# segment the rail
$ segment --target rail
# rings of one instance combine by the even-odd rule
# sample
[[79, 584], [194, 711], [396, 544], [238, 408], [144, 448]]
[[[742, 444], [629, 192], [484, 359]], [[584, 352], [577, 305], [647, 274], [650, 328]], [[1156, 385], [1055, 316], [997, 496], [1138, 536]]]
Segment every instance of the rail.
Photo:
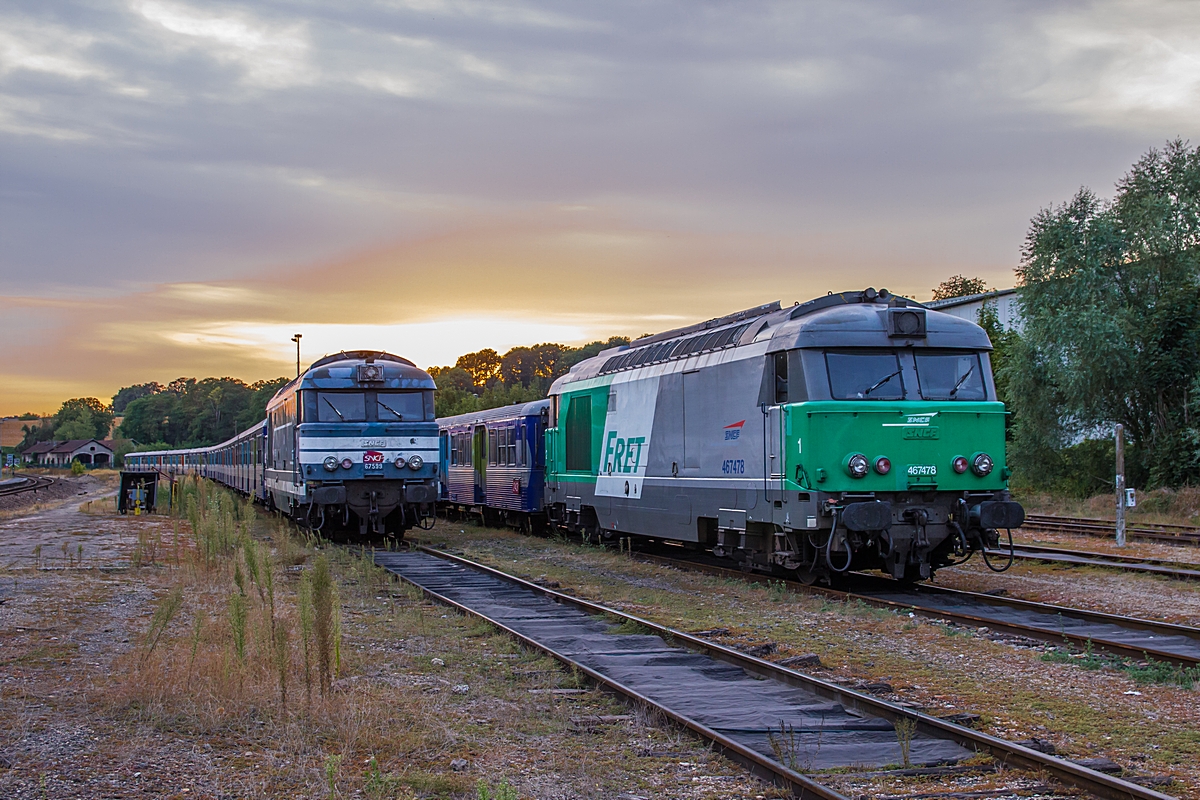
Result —
[[[749, 673], [801, 687], [853, 709], [864, 711], [891, 721], [909, 720], [919, 732], [958, 743], [965, 748], [987, 753], [1007, 764], [1045, 773], [1099, 797], [1108, 799], [1169, 800], [1171, 796], [1014, 743], [872, 697], [642, 618], [546, 588], [477, 562], [427, 547], [417, 547], [422, 552], [476, 570], [587, 613], [639, 625], [670, 641], [743, 669]], [[612, 679], [573, 660], [550, 647], [489, 618], [486, 614], [411, 582], [432, 598], [492, 623], [519, 640], [587, 674], [592, 680], [638, 702], [660, 710], [668, 717], [694, 731], [755, 772], [788, 787], [799, 797], [815, 797], [839, 800], [845, 796], [805, 775], [797, 772], [655, 702]]]

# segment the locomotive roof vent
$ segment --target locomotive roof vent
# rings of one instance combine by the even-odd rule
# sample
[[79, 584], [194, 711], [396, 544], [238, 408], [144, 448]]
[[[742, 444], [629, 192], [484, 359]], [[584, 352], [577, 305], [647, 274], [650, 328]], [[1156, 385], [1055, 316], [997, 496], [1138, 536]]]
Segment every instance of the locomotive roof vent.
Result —
[[926, 311], [922, 308], [913, 308], [898, 304], [887, 309], [887, 325], [889, 338], [897, 338], [914, 339], [926, 337]]

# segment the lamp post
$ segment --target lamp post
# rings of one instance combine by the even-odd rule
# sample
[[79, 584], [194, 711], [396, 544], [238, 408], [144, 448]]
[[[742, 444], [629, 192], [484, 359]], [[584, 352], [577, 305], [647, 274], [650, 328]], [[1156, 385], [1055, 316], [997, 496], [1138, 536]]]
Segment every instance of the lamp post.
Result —
[[300, 375], [300, 341], [303, 334], [297, 333], [290, 339], [296, 343], [296, 374], [298, 378]]

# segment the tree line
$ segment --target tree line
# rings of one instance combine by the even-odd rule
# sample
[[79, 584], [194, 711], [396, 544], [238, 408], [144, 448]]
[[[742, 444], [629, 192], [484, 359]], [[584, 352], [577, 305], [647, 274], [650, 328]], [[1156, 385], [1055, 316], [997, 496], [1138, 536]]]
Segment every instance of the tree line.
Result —
[[439, 386], [435, 396], [435, 407], [438, 418], [542, 399], [555, 379], [569, 371], [572, 366], [609, 348], [630, 343], [629, 337], [614, 336], [605, 341], [595, 341], [579, 347], [550, 343], [510, 348], [503, 356], [490, 347], [460, 356], [453, 366], [431, 367], [428, 371]]
[[[139, 450], [207, 446], [224, 441], [265, 417], [266, 405], [277, 390], [288, 382], [287, 377], [247, 384], [235, 378], [179, 378], [165, 385], [152, 382], [121, 388], [108, 404], [94, 397], [76, 398], [64, 402], [57, 412], [44, 424], [36, 414], [21, 415], [31, 423], [22, 427], [25, 436], [17, 449], [23, 451], [40, 441], [83, 439], [116, 437], [137, 442]], [[123, 417], [118, 430], [112, 431], [114, 418]]]

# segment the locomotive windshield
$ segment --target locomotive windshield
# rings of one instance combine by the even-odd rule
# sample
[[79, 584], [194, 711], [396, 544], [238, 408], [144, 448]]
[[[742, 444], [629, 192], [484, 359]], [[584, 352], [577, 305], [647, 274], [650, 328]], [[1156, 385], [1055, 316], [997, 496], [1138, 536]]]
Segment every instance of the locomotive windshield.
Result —
[[859, 400], [863, 399], [892, 400], [904, 399], [904, 391], [899, 360], [895, 353], [841, 353], [827, 352], [826, 359], [832, 397], [836, 399]]
[[327, 392], [316, 392], [317, 422], [366, 422], [366, 408], [365, 395], [361, 393]]
[[378, 392], [376, 398], [376, 410], [378, 421], [384, 422], [397, 421], [416, 421], [424, 419], [425, 412], [423, 392]]
[[931, 400], [970, 400], [981, 401], [987, 399], [979, 355], [975, 353], [916, 353], [915, 360], [922, 399]]
[[304, 422], [350, 423], [373, 422], [412, 422], [434, 420], [433, 392], [425, 390], [411, 391], [304, 391]]

